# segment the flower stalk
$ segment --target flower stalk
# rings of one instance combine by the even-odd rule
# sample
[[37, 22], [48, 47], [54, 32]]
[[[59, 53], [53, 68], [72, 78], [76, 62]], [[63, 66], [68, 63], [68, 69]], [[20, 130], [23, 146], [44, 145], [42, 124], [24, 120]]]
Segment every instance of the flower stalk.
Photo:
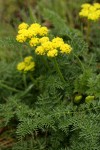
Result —
[[87, 20], [87, 28], [86, 39], [89, 46], [90, 40], [90, 22], [91, 21]]
[[58, 64], [56, 58], [54, 58], [54, 62], [55, 68], [56, 70], [59, 75], [60, 79], [62, 80], [62, 82], [66, 83], [66, 82], [61, 72]]

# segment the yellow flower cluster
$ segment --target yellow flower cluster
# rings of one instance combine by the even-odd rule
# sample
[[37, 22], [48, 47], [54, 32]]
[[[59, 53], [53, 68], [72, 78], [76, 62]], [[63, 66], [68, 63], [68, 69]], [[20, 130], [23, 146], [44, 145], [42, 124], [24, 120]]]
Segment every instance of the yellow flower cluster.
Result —
[[66, 53], [66, 54], [70, 53], [72, 49], [70, 45], [64, 43], [63, 39], [59, 37], [57, 37], [51, 40], [53, 41], [50, 41], [48, 37], [42, 37], [44, 38], [40, 38], [39, 42], [40, 40], [40, 43], [42, 44], [35, 49], [35, 53], [39, 55], [47, 55], [49, 57], [54, 57], [58, 55], [60, 53]]
[[[28, 38], [30, 40], [31, 38], [35, 39], [34, 38], [38, 36], [40, 37], [45, 36], [48, 34], [48, 31], [47, 27], [42, 27], [40, 24], [36, 23], [30, 25], [30, 26], [27, 24], [23, 22], [24, 23], [21, 23], [18, 27], [18, 35], [16, 36], [16, 40], [21, 43], [25, 42]], [[37, 38], [34, 43], [32, 39], [30, 42], [32, 47], [33, 46], [36, 46], [37, 42], [38, 44], [37, 40]]]
[[100, 4], [99, 3], [95, 3], [92, 5], [88, 3], [86, 3], [81, 6], [82, 8], [82, 9], [79, 14], [81, 17], [85, 17], [89, 20], [95, 21], [99, 19], [100, 17]]
[[31, 56], [27, 56], [29, 57], [25, 57], [23, 62], [20, 62], [17, 66], [17, 70], [25, 72], [29, 71], [33, 71], [35, 66], [35, 62], [33, 61], [33, 57]]
[[60, 53], [66, 53], [66, 54], [70, 53], [72, 49], [71, 46], [65, 43], [64, 42], [62, 38], [59, 37], [53, 38], [51, 41], [47, 35], [48, 34], [48, 30], [47, 27], [41, 27], [41, 25], [36, 23], [33, 24], [29, 26], [29, 25], [25, 23], [21, 23], [23, 24], [20, 24], [18, 28], [19, 30], [18, 29], [18, 34], [16, 38], [17, 41], [23, 43], [21, 42], [25, 42], [28, 38], [29, 39], [29, 43], [31, 47], [35, 47], [36, 49], [35, 48], [35, 53], [39, 55], [45, 55], [49, 57], [54, 57], [58, 55]]

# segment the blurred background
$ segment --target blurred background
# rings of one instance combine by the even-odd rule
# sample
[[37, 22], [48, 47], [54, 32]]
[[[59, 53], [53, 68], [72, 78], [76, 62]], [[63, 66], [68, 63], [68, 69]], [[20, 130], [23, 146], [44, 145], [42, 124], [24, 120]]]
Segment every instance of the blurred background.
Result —
[[52, 10], [54, 11], [64, 19], [66, 20], [66, 22], [72, 26], [75, 26], [75, 24], [79, 18], [78, 17], [78, 13], [80, 9], [81, 4], [88, 2], [90, 3], [95, 2], [97, 2], [97, 0], [4, 0], [0, 0], [0, 22], [2, 23], [6, 23], [6, 25], [10, 25], [15, 28], [18, 23], [23, 21], [27, 22], [34, 21], [32, 20], [37, 21], [37, 20], [42, 22], [44, 21], [43, 14], [44, 16], [43, 12], [45, 8], [48, 9]]

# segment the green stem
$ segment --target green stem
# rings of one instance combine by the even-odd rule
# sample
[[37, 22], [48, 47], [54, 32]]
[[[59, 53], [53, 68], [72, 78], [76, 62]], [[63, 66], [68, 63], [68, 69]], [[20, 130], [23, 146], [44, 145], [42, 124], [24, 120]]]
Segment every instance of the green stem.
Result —
[[90, 35], [90, 22], [91, 21], [87, 20], [87, 28], [86, 39], [89, 46], [90, 41], [90, 37], [89, 39]]
[[32, 74], [30, 74], [30, 78], [33, 83], [37, 82], [36, 81], [33, 77]]
[[66, 83], [66, 82], [61, 72], [57, 62], [55, 57], [54, 60], [55, 68], [58, 73], [61, 80], [65, 83]]
[[9, 86], [2, 83], [0, 83], [0, 87], [1, 86], [6, 89], [14, 92], [20, 92], [20, 91], [16, 89]]
[[31, 142], [30, 140], [31, 144], [31, 149], [33, 149], [34, 145], [34, 136], [32, 132]]
[[23, 72], [23, 80], [25, 88], [27, 88], [26, 76], [25, 72], [24, 74]]
[[48, 67], [48, 70], [50, 70], [47, 60], [43, 55], [42, 59], [43, 58], [44, 63], [47, 69]]
[[80, 28], [83, 35], [84, 33], [84, 29], [82, 21], [80, 21]]
[[21, 140], [21, 146], [23, 146], [23, 137], [21, 136], [20, 142]]
[[75, 53], [73, 53], [74, 55], [77, 59], [78, 60], [83, 71], [83, 73], [85, 69], [83, 65], [83, 64], [79, 58]]

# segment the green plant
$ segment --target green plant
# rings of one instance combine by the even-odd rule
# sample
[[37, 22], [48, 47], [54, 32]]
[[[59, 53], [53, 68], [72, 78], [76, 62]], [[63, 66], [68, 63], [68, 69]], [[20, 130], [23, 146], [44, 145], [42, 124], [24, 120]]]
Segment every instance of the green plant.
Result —
[[[9, 127], [13, 130], [13, 134], [9, 135], [10, 137], [14, 138], [14, 142], [11, 148], [13, 150], [58, 150], [89, 150], [91, 149], [96, 150], [100, 149], [100, 133], [98, 132], [100, 129], [100, 87], [100, 76], [96, 67], [97, 54], [94, 60], [94, 52], [89, 51], [87, 43], [84, 40], [82, 33], [78, 30], [70, 28], [60, 16], [54, 12], [45, 8], [42, 14], [45, 20], [49, 20], [52, 25], [49, 36], [51, 40], [52, 39], [57, 36], [61, 37], [65, 42], [72, 46], [72, 52], [68, 55], [58, 55], [56, 58], [57, 64], [54, 68], [55, 63], [53, 60], [54, 58], [49, 58], [45, 56], [39, 56], [34, 53], [35, 49], [34, 48], [30, 48], [28, 44], [17, 43], [14, 39], [16, 37], [10, 37], [8, 41], [8, 39], [4, 39], [0, 42], [1, 48], [4, 42], [7, 47], [11, 42], [10, 49], [12, 46], [15, 53], [10, 59], [1, 60], [0, 65], [0, 88], [1, 92], [0, 99], [0, 120], [1, 118], [0, 127]], [[35, 68], [34, 72], [29, 72], [25, 73], [17, 71], [17, 66], [18, 62], [23, 61], [23, 58], [28, 55], [34, 56], [35, 64]], [[85, 100], [88, 96], [92, 96], [93, 100], [89, 103], [86, 103]], [[81, 95], [80, 103], [75, 103], [75, 99], [77, 95]], [[63, 75], [64, 81], [62, 79], [61, 74]], [[6, 131], [6, 137], [8, 134]], [[91, 59], [89, 61], [90, 55]], [[57, 71], [57, 66], [59, 68]]]

